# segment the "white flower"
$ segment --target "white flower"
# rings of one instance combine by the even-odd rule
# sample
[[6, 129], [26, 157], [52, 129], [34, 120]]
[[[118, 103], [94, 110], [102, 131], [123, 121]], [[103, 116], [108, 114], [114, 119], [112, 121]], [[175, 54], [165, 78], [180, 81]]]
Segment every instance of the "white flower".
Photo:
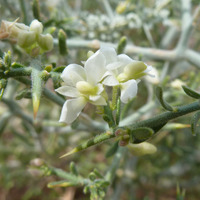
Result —
[[104, 75], [104, 77], [103, 84], [109, 86], [119, 86], [121, 90], [121, 102], [126, 103], [134, 97], [136, 96], [137, 92], [137, 85], [139, 81], [139, 77], [140, 78], [145, 75], [150, 71], [152, 67], [147, 65], [141, 61], [136, 61], [124, 54], [117, 55], [116, 51], [112, 48], [102, 48], [101, 51], [105, 57], [106, 59], [106, 69], [108, 70]]
[[69, 124], [73, 122], [79, 115], [82, 110], [86, 104], [88, 102], [95, 105], [107, 105], [106, 101], [102, 94], [104, 90], [103, 86], [100, 82], [106, 70], [105, 65], [106, 67], [106, 61], [104, 56], [101, 51], [98, 51], [90, 57], [84, 64], [84, 68], [81, 66], [76, 64], [72, 64], [66, 67], [62, 73], [61, 76], [65, 84], [61, 87], [55, 90], [59, 93], [63, 95], [71, 98], [66, 101], [63, 106], [59, 122], [65, 122]]

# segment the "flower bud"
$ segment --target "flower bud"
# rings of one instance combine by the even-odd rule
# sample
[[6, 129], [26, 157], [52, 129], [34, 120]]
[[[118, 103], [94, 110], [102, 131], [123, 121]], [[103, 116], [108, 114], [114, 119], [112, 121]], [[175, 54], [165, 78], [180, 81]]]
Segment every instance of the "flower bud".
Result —
[[17, 39], [18, 35], [23, 31], [28, 31], [29, 29], [29, 27], [24, 24], [20, 23], [16, 23], [18, 19], [13, 22], [5, 21], [7, 20], [2, 20], [0, 30], [0, 39], [8, 38]]
[[124, 68], [124, 72], [129, 78], [130, 79], [137, 79], [145, 75], [144, 71], [148, 68], [147, 67], [143, 62], [139, 61], [134, 61], [136, 62], [133, 62], [129, 64]]
[[38, 39], [37, 41], [39, 45], [44, 51], [48, 51], [52, 50], [53, 46], [53, 38], [50, 34], [42, 35], [43, 34], [39, 35]]
[[39, 35], [40, 34], [43, 32], [43, 27], [42, 23], [37, 20], [33, 20], [30, 25], [30, 31], [34, 31], [35, 33]]
[[128, 144], [127, 146], [131, 153], [136, 156], [142, 156], [148, 154], [154, 154], [157, 150], [156, 146], [154, 146], [154, 145], [147, 142], [141, 142], [143, 143], [135, 144]]
[[87, 56], [87, 58], [91, 57], [94, 53], [93, 51], [88, 51]]
[[117, 5], [116, 12], [119, 14], [121, 14], [125, 12], [128, 6], [128, 1], [121, 1], [123, 2], [119, 2], [118, 7]]
[[17, 44], [21, 47], [23, 48], [27, 48], [29, 47], [36, 42], [36, 36], [34, 32], [22, 31], [24, 32], [21, 32], [18, 36]]

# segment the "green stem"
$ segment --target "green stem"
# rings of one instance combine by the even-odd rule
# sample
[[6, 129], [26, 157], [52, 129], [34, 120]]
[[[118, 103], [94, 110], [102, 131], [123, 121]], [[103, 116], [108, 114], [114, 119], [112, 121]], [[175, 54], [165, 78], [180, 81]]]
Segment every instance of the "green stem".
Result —
[[[198, 101], [187, 105], [178, 107], [177, 111], [171, 111], [165, 112], [150, 119], [141, 121], [136, 123], [129, 126], [120, 127], [120, 129], [129, 129], [131, 132], [131, 130], [136, 128], [143, 127], [150, 128], [154, 130], [154, 134], [160, 130], [167, 122], [178, 117], [182, 116], [195, 111], [200, 110], [200, 105]], [[85, 142], [79, 145], [67, 153], [60, 157], [64, 157], [69, 155], [83, 150], [89, 148], [87, 147], [93, 146], [100, 143], [112, 138], [117, 137], [114, 133], [108, 131], [108, 132], [100, 134], [93, 138], [92, 138]]]
[[127, 149], [123, 147], [119, 147], [119, 148], [113, 160], [112, 164], [106, 173], [105, 177], [105, 181], [106, 180], [111, 183], [112, 183], [113, 180], [116, 174], [116, 170], [118, 169], [121, 159], [123, 158], [127, 151]]
[[26, 67], [24, 68], [20, 68], [12, 69], [8, 71], [2, 72], [0, 72], [0, 78], [7, 78], [11, 77], [24, 76], [30, 76], [32, 71], [32, 67]]
[[[43, 92], [44, 96], [51, 100], [52, 101], [60, 106], [64, 106], [63, 105], [65, 101], [64, 99], [54, 93], [48, 89], [47, 88], [43, 88]], [[27, 85], [31, 85], [31, 80], [28, 79], [23, 77], [19, 77], [21, 78], [14, 78], [17, 80], [20, 82], [21, 82]]]
[[117, 102], [119, 95], [119, 89], [118, 91], [119, 87], [118, 86], [114, 86], [112, 92], [112, 110], [115, 110], [117, 106]]
[[171, 111], [165, 112], [150, 119], [139, 122], [135, 124], [131, 125], [131, 127], [153, 127], [161, 125], [165, 123], [166, 123], [171, 120], [187, 114], [195, 111], [200, 110], [200, 106], [199, 101], [196, 101], [196, 102], [183, 106], [178, 107], [177, 111]]

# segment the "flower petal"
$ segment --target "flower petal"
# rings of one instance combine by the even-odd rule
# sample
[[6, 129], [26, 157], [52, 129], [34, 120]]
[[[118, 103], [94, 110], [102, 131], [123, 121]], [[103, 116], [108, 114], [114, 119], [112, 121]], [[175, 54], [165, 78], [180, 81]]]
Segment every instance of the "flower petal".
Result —
[[82, 66], [75, 64], [71, 64], [67, 66], [64, 70], [61, 75], [61, 77], [66, 84], [68, 85], [75, 86], [77, 82], [81, 81], [85, 81], [86, 80], [86, 76], [84, 68]]
[[110, 63], [118, 61], [117, 60], [117, 54], [114, 48], [110, 47], [104, 47], [100, 48], [100, 50], [103, 54], [105, 57], [106, 61], [106, 65], [110, 64]]
[[104, 88], [102, 84], [97, 84], [98, 89], [97, 94], [97, 95], [101, 94], [104, 90]]
[[124, 54], [121, 54], [117, 56], [117, 61], [111, 63], [106, 66], [106, 69], [110, 70], [119, 69], [117, 68], [122, 68], [122, 72], [123, 70], [123, 68], [128, 64], [132, 62], [133, 62], [135, 61], [128, 56]]
[[107, 105], [107, 103], [105, 99], [106, 98], [101, 97], [103, 96], [97, 95], [95, 96], [89, 96], [90, 103], [94, 105]]
[[58, 88], [55, 90], [55, 91], [62, 95], [69, 97], [76, 97], [80, 96], [80, 94], [76, 88], [75, 87], [67, 86], [62, 86]]
[[119, 81], [115, 78], [115, 76], [110, 75], [106, 77], [105, 78], [102, 83], [105, 85], [110, 86], [114, 86], [119, 85]]
[[84, 97], [78, 97], [80, 98], [71, 99], [66, 101], [64, 104], [62, 109], [60, 118], [59, 122], [64, 122], [68, 124], [72, 123], [79, 115], [82, 110], [85, 106], [87, 102], [86, 101]]
[[101, 80], [103, 76], [106, 71], [105, 67], [106, 61], [104, 55], [99, 51], [98, 51], [90, 57], [89, 58], [85, 63], [85, 70], [87, 75], [87, 79], [90, 84], [94, 85]]
[[113, 70], [117, 69], [121, 67], [125, 67], [123, 66], [127, 65], [122, 62], [116, 61], [118, 62], [114, 62], [107, 65], [106, 68], [108, 70]]
[[124, 83], [121, 83], [121, 96], [120, 98], [123, 103], [128, 103], [128, 101], [129, 101], [136, 96], [138, 88], [137, 86], [137, 82], [133, 79], [131, 80], [130, 80]]
[[124, 54], [121, 54], [117, 56], [119, 62], [124, 62], [122, 63], [128, 64], [134, 61], [133, 59], [128, 56]]

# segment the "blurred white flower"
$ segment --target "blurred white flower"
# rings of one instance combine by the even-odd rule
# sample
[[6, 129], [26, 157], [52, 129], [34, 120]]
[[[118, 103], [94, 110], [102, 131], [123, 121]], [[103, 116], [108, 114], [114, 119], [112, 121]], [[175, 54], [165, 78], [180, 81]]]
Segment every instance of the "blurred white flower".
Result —
[[157, 69], [153, 67], [152, 66], [151, 73], [152, 74], [154, 75], [152, 76], [146, 76], [145, 79], [149, 82], [153, 84], [158, 84], [160, 82], [159, 77], [159, 73]]
[[103, 94], [104, 88], [100, 82], [106, 70], [105, 66], [106, 62], [105, 58], [100, 50], [94, 54], [85, 62], [84, 67], [76, 64], [72, 64], [66, 67], [62, 73], [61, 77], [65, 84], [61, 87], [55, 90], [59, 93], [63, 95], [71, 98], [66, 101], [63, 106], [60, 118], [60, 122], [65, 122], [69, 124], [73, 122], [79, 115], [82, 110], [85, 106], [87, 102], [96, 105], [107, 105], [106, 101], [102, 94]]
[[170, 85], [174, 88], [177, 89], [182, 90], [182, 86], [187, 84], [185, 83], [179, 79], [174, 79], [176, 80], [172, 81]]

